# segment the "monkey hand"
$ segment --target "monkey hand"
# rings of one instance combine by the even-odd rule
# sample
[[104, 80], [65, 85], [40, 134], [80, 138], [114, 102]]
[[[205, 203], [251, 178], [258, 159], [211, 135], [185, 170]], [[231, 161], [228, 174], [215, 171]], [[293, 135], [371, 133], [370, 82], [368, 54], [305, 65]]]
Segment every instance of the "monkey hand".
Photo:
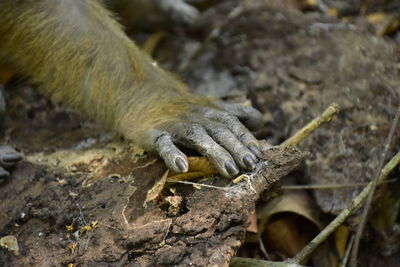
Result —
[[[248, 170], [254, 169], [258, 158], [261, 157], [258, 141], [246, 127], [241, 123], [243, 122], [250, 129], [258, 129], [262, 124], [262, 116], [260, 112], [251, 107], [246, 107], [234, 104], [217, 103], [208, 105], [198, 105], [179, 116], [173, 116], [168, 114], [168, 107], [161, 108], [164, 114], [157, 116], [162, 123], [150, 122], [151, 126], [145, 126], [142, 123], [140, 128], [147, 129], [140, 134], [132, 135], [132, 139], [138, 141], [146, 150], [157, 152], [164, 161], [169, 169], [179, 173], [188, 171], [188, 163], [186, 155], [177, 147], [183, 146], [194, 149], [209, 159], [223, 177], [233, 177], [239, 173], [239, 169]], [[148, 123], [149, 119], [142, 119], [141, 122]], [[194, 103], [188, 105], [196, 106]], [[177, 107], [177, 104], [170, 105]]]

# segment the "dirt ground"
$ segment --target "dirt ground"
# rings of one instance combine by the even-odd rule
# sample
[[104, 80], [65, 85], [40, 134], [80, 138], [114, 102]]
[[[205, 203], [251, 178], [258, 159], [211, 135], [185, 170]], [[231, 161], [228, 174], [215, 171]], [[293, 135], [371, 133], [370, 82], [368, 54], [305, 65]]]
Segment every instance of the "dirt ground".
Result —
[[[299, 145], [300, 150], [310, 152], [309, 156], [298, 150], [267, 150], [264, 162], [259, 164], [249, 186], [244, 182], [235, 185], [230, 181], [212, 177], [204, 183], [230, 188], [228, 192], [207, 188], [196, 189], [189, 185], [177, 185], [163, 191], [163, 199], [143, 205], [147, 192], [167, 169], [160, 161], [91, 122], [86, 121], [73, 112], [35, 93], [30, 86], [19, 81], [9, 86], [8, 97], [9, 111], [5, 119], [2, 141], [12, 145], [24, 153], [26, 159], [16, 166], [9, 181], [1, 185], [0, 218], [0, 236], [12, 235], [18, 239], [19, 256], [4, 249], [0, 249], [0, 266], [116, 266], [137, 266], [204, 265], [226, 266], [244, 242], [248, 218], [258, 198], [266, 198], [262, 191], [297, 167], [297, 171], [290, 181], [299, 184], [344, 184], [369, 181], [373, 178], [380, 159], [383, 145], [400, 100], [400, 45], [391, 38], [376, 36], [366, 22], [356, 20], [345, 23], [340, 19], [326, 16], [318, 12], [304, 12], [281, 5], [278, 1], [256, 1], [243, 3], [238, 7], [238, 1], [223, 1], [204, 12], [195, 27], [171, 32], [158, 44], [154, 57], [172, 71], [180, 74], [194, 92], [220, 97], [229, 101], [250, 99], [251, 104], [264, 113], [265, 125], [256, 135], [261, 139], [266, 139], [270, 144], [277, 145], [322, 112], [329, 104], [336, 102], [340, 107], [340, 114]], [[326, 190], [314, 190], [310, 194], [326, 217], [339, 213], [361, 189], [351, 187], [346, 189]], [[376, 254], [369, 263], [389, 263], [400, 254], [394, 249], [386, 262], [381, 251], [366, 252], [361, 256]], [[397, 130], [389, 157], [400, 149], [400, 131]], [[174, 210], [172, 204], [164, 199], [168, 196], [177, 199], [180, 204]]]

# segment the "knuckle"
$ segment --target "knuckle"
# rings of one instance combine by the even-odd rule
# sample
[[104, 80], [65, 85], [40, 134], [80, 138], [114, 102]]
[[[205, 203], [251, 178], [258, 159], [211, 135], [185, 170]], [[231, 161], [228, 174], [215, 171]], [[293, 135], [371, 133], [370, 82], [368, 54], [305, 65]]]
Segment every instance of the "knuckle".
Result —
[[223, 126], [217, 125], [210, 125], [208, 128], [209, 133], [213, 136], [219, 136], [225, 133], [226, 131]]
[[228, 124], [235, 124], [240, 123], [239, 119], [234, 115], [229, 113], [228, 113], [225, 115], [225, 119]]
[[189, 137], [189, 140], [193, 140], [198, 138], [197, 137], [203, 132], [203, 127], [197, 124], [192, 124], [188, 126], [187, 126], [185, 130], [185, 134], [188, 139]]
[[205, 153], [209, 156], [216, 159], [227, 158], [227, 157], [229, 154], [225, 149], [216, 143], [214, 142], [213, 142], [208, 145], [205, 146]]

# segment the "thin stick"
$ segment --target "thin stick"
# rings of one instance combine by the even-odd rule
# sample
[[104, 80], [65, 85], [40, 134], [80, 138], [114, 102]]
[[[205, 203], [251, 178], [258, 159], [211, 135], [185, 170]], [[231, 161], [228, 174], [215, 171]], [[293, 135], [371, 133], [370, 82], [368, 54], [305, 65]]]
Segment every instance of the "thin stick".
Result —
[[[282, 190], [312, 190], [331, 189], [340, 189], [356, 187], [363, 187], [368, 185], [368, 183], [350, 183], [348, 184], [321, 184], [301, 185], [284, 185], [279, 188]], [[391, 179], [384, 182], [382, 183], [393, 183], [397, 181], [396, 179]]]
[[295, 263], [285, 262], [277, 262], [261, 260], [251, 258], [235, 257], [231, 260], [230, 266], [233, 267], [306, 267], [301, 265]]
[[171, 180], [167, 179], [166, 181], [168, 182], [175, 183], [187, 184], [195, 186], [211, 188], [221, 190], [227, 191], [230, 189], [228, 188], [222, 187], [210, 185], [198, 183], [191, 182], [187, 181], [183, 181]]
[[261, 251], [263, 255], [266, 260], [271, 260], [269, 255], [265, 247], [263, 240], [262, 239], [260, 235], [258, 238], [258, 239], [260, 251]]
[[347, 265], [347, 264], [350, 254], [351, 251], [354, 243], [355, 236], [353, 235], [352, 235], [349, 242], [347, 247], [346, 250], [345, 256], [344, 256], [342, 261], [340, 267], [346, 267]]
[[[373, 184], [372, 180], [360, 193], [357, 197], [352, 200], [346, 209], [345, 209], [307, 245], [293, 258], [287, 261], [290, 262], [298, 263], [305, 259], [333, 232], [355, 211], [362, 205], [368, 196]], [[398, 152], [385, 166], [382, 170], [377, 183], [380, 184], [384, 181], [390, 172], [400, 164], [400, 152]]]
[[352, 252], [350, 260], [350, 267], [356, 267], [357, 263], [357, 257], [360, 243], [362, 236], [366, 223], [369, 211], [371, 206], [374, 193], [378, 184], [378, 179], [386, 158], [394, 135], [397, 128], [400, 117], [400, 102], [397, 111], [390, 130], [384, 145], [381, 157], [377, 171], [375, 175], [375, 179], [372, 181], [372, 185], [366, 203], [364, 207], [359, 225], [357, 230]]
[[285, 141], [279, 146], [283, 147], [287, 147], [294, 146], [298, 144], [306, 138], [317, 129], [324, 123], [329, 122], [335, 114], [339, 112], [339, 107], [336, 103], [332, 103], [321, 115], [314, 119], [301, 129], [298, 131], [291, 137]]

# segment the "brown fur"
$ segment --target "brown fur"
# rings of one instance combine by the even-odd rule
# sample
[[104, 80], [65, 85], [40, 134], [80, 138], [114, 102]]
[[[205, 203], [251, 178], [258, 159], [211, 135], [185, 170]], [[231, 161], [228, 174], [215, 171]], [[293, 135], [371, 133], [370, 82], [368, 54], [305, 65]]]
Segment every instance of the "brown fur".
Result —
[[109, 12], [98, 1], [92, 0], [1, 0], [0, 5], [0, 62], [9, 64], [36, 84], [39, 90], [57, 101], [61, 101], [108, 127], [116, 130], [139, 144], [143, 144], [149, 129], [162, 125], [167, 128], [172, 119], [181, 116], [198, 105], [208, 105], [209, 100], [188, 93], [185, 85], [168, 73], [159, 68], [151, 58], [140, 51], [132, 41], [128, 38]]

